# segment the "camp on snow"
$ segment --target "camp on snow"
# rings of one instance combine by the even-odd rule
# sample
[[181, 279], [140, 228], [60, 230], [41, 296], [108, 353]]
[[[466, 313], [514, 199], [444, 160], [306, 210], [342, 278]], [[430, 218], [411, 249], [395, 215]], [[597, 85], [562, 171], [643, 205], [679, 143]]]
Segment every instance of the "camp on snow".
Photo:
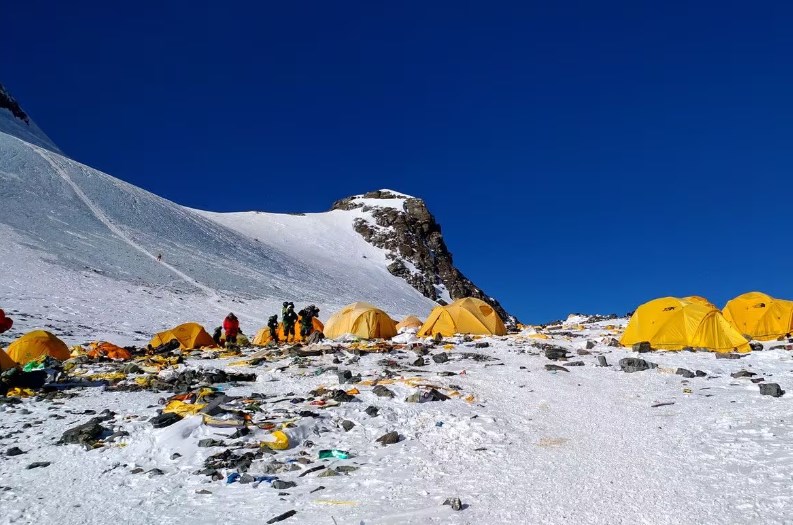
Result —
[[723, 310], [724, 317], [733, 323], [741, 333], [758, 340], [772, 340], [791, 333], [793, 329], [793, 301], [777, 299], [761, 292], [750, 292], [741, 295], [729, 301]]
[[705, 349], [717, 352], [749, 352], [750, 348], [747, 340], [733, 324], [714, 306], [705, 300], [670, 297], [665, 297], [652, 300], [639, 306], [631, 317], [620, 342], [624, 347], [643, 342], [649, 342], [652, 348], [664, 350]]
[[418, 336], [433, 336], [437, 334], [449, 337], [455, 334], [506, 335], [507, 331], [505, 325], [493, 308], [484, 301], [474, 298], [459, 299], [448, 305], [434, 308], [427, 319], [418, 332]]
[[194, 323], [185, 323], [168, 330], [155, 334], [149, 343], [153, 348], [169, 342], [175, 339], [179, 342], [181, 350], [189, 350], [204, 347], [212, 347], [216, 346], [212, 338], [200, 324]]
[[389, 339], [397, 335], [396, 322], [384, 311], [368, 303], [362, 302], [358, 302], [347, 305], [332, 315], [325, 324], [324, 335], [332, 340], [348, 334], [364, 339]]

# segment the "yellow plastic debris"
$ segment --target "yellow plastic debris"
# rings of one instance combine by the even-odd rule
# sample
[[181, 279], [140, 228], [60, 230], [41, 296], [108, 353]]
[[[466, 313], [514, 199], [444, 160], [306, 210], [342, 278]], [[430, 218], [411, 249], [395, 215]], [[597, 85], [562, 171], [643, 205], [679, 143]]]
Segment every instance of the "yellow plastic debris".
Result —
[[163, 413], [175, 413], [183, 417], [197, 414], [202, 409], [206, 406], [206, 404], [200, 403], [189, 404], [182, 401], [174, 400], [169, 402], [163, 410]]
[[35, 392], [31, 389], [25, 388], [15, 387], [8, 390], [6, 394], [7, 397], [15, 397], [26, 398], [35, 395]]
[[274, 441], [266, 441], [261, 443], [261, 446], [268, 447], [274, 450], [285, 450], [289, 448], [289, 438], [284, 432], [280, 431], [275, 431], [270, 434], [270, 437], [274, 439]]
[[147, 375], [146, 376], [136, 377], [134, 380], [137, 385], [144, 387], [148, 387], [150, 384], [153, 378], [153, 376]]
[[360, 394], [360, 392], [357, 388], [353, 388], [345, 392], [349, 395], [356, 395]]
[[116, 381], [120, 381], [126, 379], [126, 374], [119, 372], [109, 372], [105, 373], [92, 374], [87, 378], [93, 381], [99, 380]]

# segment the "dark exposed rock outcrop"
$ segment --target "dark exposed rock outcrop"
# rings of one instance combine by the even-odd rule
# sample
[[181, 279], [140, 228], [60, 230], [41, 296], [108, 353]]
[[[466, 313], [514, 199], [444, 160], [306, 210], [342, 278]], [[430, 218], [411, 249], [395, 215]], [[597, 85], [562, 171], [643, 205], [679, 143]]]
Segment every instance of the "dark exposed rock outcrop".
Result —
[[2, 84], [0, 84], [0, 108], [9, 110], [16, 118], [21, 120], [27, 124], [29, 124], [30, 120], [28, 116], [13, 97], [10, 94]]
[[[487, 295], [454, 266], [452, 255], [445, 244], [441, 231], [441, 227], [427, 208], [423, 200], [384, 190], [378, 190], [359, 196], [348, 197], [334, 203], [332, 209], [348, 210], [359, 209], [370, 214], [375, 221], [359, 218], [354, 221], [354, 228], [368, 243], [387, 251], [388, 269], [390, 273], [403, 279], [425, 296], [442, 304], [444, 288], [452, 299], [475, 297], [491, 305], [506, 323], [516, 322], [515, 318], [507, 313], [497, 300]], [[371, 199], [383, 200], [383, 205], [372, 205]]]

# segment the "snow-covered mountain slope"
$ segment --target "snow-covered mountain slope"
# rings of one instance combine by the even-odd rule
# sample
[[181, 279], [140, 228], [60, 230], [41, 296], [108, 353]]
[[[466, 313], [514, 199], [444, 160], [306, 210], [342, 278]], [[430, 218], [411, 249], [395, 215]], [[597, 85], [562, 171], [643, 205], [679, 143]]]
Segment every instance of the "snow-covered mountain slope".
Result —
[[51, 140], [30, 118], [28, 114], [23, 110], [19, 104], [4, 87], [1, 83], [0, 86], [0, 132], [14, 136], [32, 144], [42, 147], [55, 152], [61, 153], [60, 149]]
[[[407, 314], [426, 315], [434, 304], [403, 280], [387, 272], [382, 251], [356, 238], [351, 224], [335, 214], [314, 222], [313, 230], [322, 234], [308, 238], [327, 243], [328, 256], [321, 256], [322, 249], [305, 250], [306, 231], [285, 228], [277, 240], [258, 239], [238, 233], [195, 211], [190, 210], [65, 157], [6, 134], [0, 133], [0, 227], [4, 240], [0, 247], [4, 279], [0, 283], [0, 303], [5, 308], [22, 312], [41, 309], [18, 299], [36, 290], [40, 298], [53, 293], [78, 299], [70, 307], [72, 317], [80, 318], [91, 313], [84, 306], [100, 299], [111, 302], [114, 295], [134, 293], [140, 298], [124, 303], [142, 304], [153, 313], [135, 318], [133, 327], [146, 333], [172, 323], [193, 319], [207, 322], [232, 309], [250, 324], [260, 324], [265, 316], [278, 311], [283, 300], [320, 305], [322, 318], [344, 304], [359, 300], [373, 302], [396, 316]], [[87, 287], [84, 279], [102, 280], [102, 286]], [[20, 324], [19, 328], [41, 325], [41, 316], [34, 322]], [[53, 326], [70, 318], [63, 316], [51, 318]], [[180, 298], [191, 306], [179, 308]], [[348, 257], [352, 249], [361, 256]]]

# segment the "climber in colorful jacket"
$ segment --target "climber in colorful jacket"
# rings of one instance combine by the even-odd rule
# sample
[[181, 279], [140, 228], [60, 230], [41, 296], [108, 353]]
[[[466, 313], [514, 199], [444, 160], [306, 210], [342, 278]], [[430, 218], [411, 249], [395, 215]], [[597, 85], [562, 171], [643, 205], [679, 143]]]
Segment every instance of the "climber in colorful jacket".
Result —
[[5, 315], [4, 311], [0, 308], [0, 333], [6, 332], [11, 328], [13, 324], [13, 320]]
[[233, 313], [229, 313], [224, 320], [223, 324], [223, 328], [225, 333], [225, 338], [226, 344], [236, 344], [237, 336], [240, 331], [239, 326], [239, 322], [237, 318]]

